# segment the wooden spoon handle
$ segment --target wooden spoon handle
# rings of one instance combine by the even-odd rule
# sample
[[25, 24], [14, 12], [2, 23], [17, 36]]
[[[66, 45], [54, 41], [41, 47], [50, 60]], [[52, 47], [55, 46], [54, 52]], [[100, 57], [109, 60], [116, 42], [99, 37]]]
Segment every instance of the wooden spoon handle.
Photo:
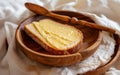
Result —
[[93, 23], [81, 20], [78, 20], [76, 24], [87, 26], [91, 28], [93, 28], [106, 31], [111, 33], [115, 33], [115, 30], [114, 30], [110, 28], [106, 27]]
[[49, 13], [47, 14], [46, 15], [46, 16], [51, 17], [55, 19], [57, 19], [66, 23], [70, 23], [69, 22], [71, 18], [68, 16], [62, 15], [62, 16], [58, 14], [53, 13]]

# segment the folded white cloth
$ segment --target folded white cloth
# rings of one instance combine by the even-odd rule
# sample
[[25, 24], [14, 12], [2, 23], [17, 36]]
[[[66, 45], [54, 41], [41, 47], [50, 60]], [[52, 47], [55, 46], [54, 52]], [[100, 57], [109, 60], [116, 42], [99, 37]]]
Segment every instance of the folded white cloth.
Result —
[[109, 71], [106, 72], [105, 75], [120, 75], [120, 70], [118, 70], [114, 68], [110, 68]]
[[[24, 7], [24, 3], [28, 1], [26, 0], [15, 1], [17, 2], [15, 3], [14, 4], [14, 0], [9, 0], [5, 1], [1, 1], [0, 4], [0, 9], [1, 7], [0, 14], [0, 33], [1, 31], [0, 38], [0, 74], [5, 75], [28, 75], [26, 74], [33, 75], [74, 75], [77, 73], [81, 73], [90, 70], [89, 68], [86, 70], [83, 69], [81, 72], [77, 66], [81, 64], [78, 64], [68, 67], [61, 68], [53, 67], [52, 68], [47, 66], [42, 65], [30, 60], [17, 48], [16, 49], [15, 40], [15, 31], [17, 27], [20, 22], [21, 21], [31, 15], [31, 13]], [[120, 1], [118, 0], [98, 0], [94, 1], [90, 0], [31, 0], [28, 2], [33, 2], [40, 5], [44, 6], [49, 9], [52, 10], [60, 10], [58, 9], [65, 10], [69, 10], [81, 12], [84, 12], [84, 15], [91, 17], [95, 22], [104, 26], [110, 27], [115, 29], [117, 34], [119, 34], [120, 30], [120, 25], [119, 27], [120, 19], [120, 14], [119, 16], [120, 10], [119, 11], [118, 8], [120, 4]], [[102, 53], [102, 48], [108, 52], [113, 52], [113, 50], [114, 46], [114, 41], [107, 33], [103, 33], [105, 34], [105, 37], [103, 39], [103, 43], [100, 45], [104, 47], [101, 47], [97, 51], [101, 50]], [[105, 59], [96, 52], [93, 56], [96, 54], [99, 58], [102, 61], [96, 64], [99, 64], [96, 66], [90, 66], [94, 68], [91, 69], [93, 69], [99, 66], [101, 62], [105, 62], [105, 60], [109, 60], [108, 56], [105, 53]], [[105, 75], [119, 75], [120, 71], [120, 70], [112, 69], [109, 70], [111, 71], [106, 72]], [[5, 42], [5, 38], [7, 38], [8, 45], [8, 49]], [[113, 47], [108, 47], [105, 44], [107, 43], [111, 45], [109, 46], [113, 46]], [[108, 39], [112, 42], [107, 41]], [[89, 12], [89, 13], [85, 13], [85, 12]], [[91, 13], [93, 13], [95, 14], [91, 14]], [[113, 20], [110, 20], [111, 18]], [[111, 41], [112, 39], [113, 41], [113, 42]], [[106, 49], [105, 47], [103, 46], [106, 46]], [[108, 19], [109, 17], [110, 19]], [[113, 53], [109, 53], [111, 54]], [[79, 67], [81, 67], [80, 65]], [[115, 21], [117, 22], [114, 22]]]

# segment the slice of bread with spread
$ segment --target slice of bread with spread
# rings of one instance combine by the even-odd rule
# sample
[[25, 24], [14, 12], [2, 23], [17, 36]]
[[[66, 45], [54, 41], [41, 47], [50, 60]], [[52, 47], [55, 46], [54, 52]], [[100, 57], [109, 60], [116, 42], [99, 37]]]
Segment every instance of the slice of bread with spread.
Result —
[[66, 54], [70, 54], [74, 53], [78, 51], [81, 45], [83, 40], [83, 36], [82, 32], [78, 29], [72, 26], [65, 24], [60, 23], [55, 21], [51, 19], [43, 19], [37, 22], [32, 22], [31, 24], [25, 25], [24, 29], [27, 34], [35, 41], [39, 44], [47, 51], [53, 54], [59, 54], [57, 55]]

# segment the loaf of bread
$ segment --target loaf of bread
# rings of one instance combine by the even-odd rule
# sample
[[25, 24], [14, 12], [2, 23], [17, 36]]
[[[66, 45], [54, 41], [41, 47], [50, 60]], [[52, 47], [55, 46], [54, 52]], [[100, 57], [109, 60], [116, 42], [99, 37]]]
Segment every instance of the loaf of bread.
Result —
[[57, 55], [65, 54], [69, 54], [74, 53], [78, 51], [82, 43], [83, 39], [83, 35], [81, 31], [74, 27], [69, 25], [60, 23], [55, 21], [51, 19], [43, 19], [37, 22], [32, 22], [31, 24], [25, 25], [24, 29], [27, 34], [35, 41], [39, 44], [47, 51], [53, 54], [59, 54]]

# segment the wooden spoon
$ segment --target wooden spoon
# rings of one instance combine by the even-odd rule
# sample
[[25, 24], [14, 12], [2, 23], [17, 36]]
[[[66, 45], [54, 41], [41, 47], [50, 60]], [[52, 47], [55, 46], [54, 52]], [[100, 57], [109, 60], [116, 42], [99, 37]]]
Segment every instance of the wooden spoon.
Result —
[[93, 23], [82, 20], [78, 20], [77, 18], [73, 17], [72, 18], [68, 16], [56, 14], [48, 10], [41, 6], [31, 3], [25, 3], [26, 8], [27, 8], [31, 11], [37, 14], [38, 14], [49, 17], [56, 19], [58, 19], [67, 23], [74, 24], [82, 25], [87, 26], [91, 28], [93, 28], [105, 31], [112, 33], [116, 33], [114, 32], [116, 31], [110, 28], [106, 27]]

